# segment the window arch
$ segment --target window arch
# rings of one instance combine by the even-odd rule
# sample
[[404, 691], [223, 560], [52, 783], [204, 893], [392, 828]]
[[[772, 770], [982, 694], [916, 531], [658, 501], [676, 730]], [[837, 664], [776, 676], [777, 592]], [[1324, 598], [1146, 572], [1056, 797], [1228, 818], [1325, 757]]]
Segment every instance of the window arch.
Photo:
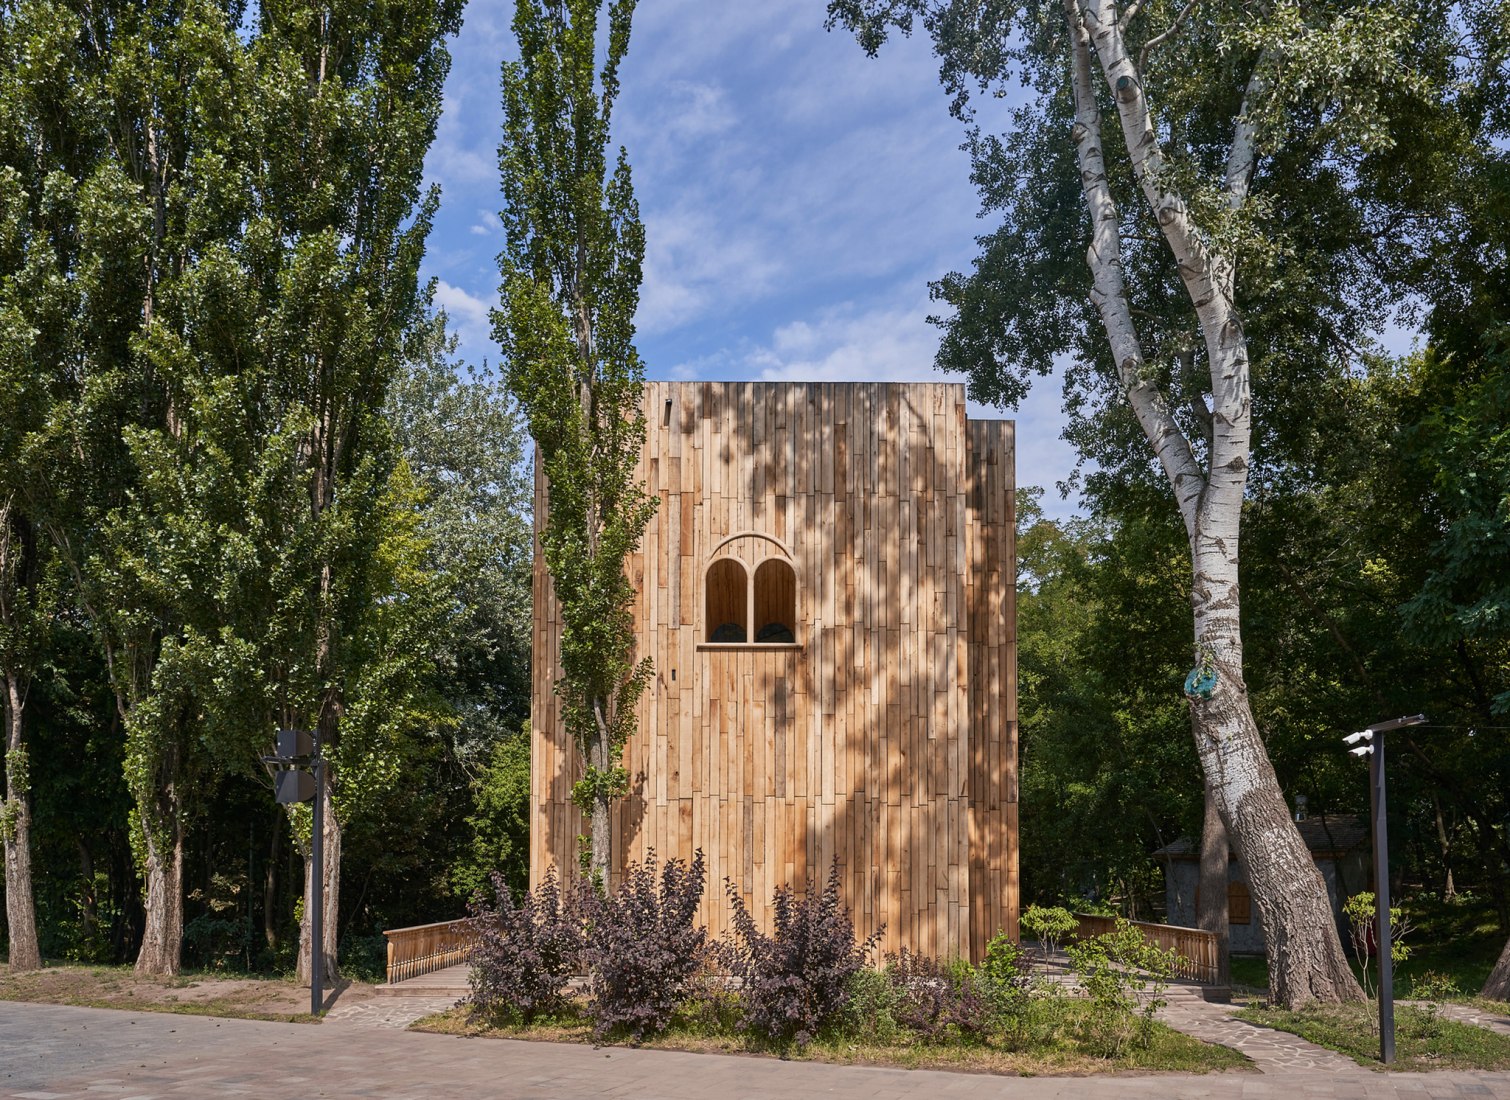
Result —
[[749, 640], [749, 606], [747, 573], [741, 562], [732, 558], [724, 558], [716, 561], [709, 567], [705, 580], [706, 612], [706, 641], [716, 643], [743, 643]]
[[775, 646], [798, 645], [797, 582], [791, 552], [782, 542], [767, 534], [744, 530], [725, 537], [714, 547], [711, 560], [704, 572], [704, 615], [700, 644], [723, 645], [752, 644]]

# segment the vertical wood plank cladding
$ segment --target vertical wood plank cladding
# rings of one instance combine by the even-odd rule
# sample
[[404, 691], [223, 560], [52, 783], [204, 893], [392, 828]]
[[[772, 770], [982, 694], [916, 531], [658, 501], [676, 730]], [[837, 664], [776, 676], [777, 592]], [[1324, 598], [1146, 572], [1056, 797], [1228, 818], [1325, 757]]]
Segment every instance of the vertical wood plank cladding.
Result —
[[[966, 421], [963, 388], [953, 384], [655, 383], [646, 385], [647, 435], [641, 471], [660, 508], [629, 571], [639, 591], [634, 616], [639, 656], [651, 656], [657, 672], [639, 708], [640, 730], [626, 752], [632, 789], [615, 814], [620, 866], [655, 851], [664, 860], [704, 850], [710, 878], [700, 917], [717, 936], [727, 929], [726, 876], [766, 926], [773, 887], [810, 875], [821, 880], [835, 856], [860, 935], [885, 923], [884, 948], [980, 958], [991, 935], [1017, 927], [1015, 580], [1012, 424]], [[561, 622], [537, 543], [534, 591], [531, 880], [537, 883], [551, 864], [573, 874], [582, 820], [568, 796], [580, 768], [562, 727], [555, 690]], [[707, 567], [724, 558], [739, 562], [751, 583], [762, 560], [789, 562], [795, 576], [795, 647], [707, 648]], [[752, 585], [744, 605], [750, 636], [786, 591], [756, 601]], [[536, 515], [545, 516], [547, 487], [537, 475]], [[715, 588], [715, 602], [731, 606], [739, 595]]]

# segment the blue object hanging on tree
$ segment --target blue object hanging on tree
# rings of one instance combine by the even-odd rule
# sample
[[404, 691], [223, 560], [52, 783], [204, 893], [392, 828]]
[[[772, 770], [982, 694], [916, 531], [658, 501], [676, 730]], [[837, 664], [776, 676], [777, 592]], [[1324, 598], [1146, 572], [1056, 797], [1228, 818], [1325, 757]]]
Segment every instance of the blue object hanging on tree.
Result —
[[1184, 694], [1192, 700], [1209, 700], [1214, 694], [1218, 680], [1217, 673], [1208, 651], [1202, 654], [1202, 662], [1190, 671], [1184, 682]]

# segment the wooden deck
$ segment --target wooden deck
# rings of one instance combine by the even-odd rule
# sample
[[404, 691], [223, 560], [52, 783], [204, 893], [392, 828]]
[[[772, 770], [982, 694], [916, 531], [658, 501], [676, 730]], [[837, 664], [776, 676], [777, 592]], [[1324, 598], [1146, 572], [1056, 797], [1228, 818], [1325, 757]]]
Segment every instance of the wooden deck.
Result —
[[438, 997], [453, 996], [460, 999], [470, 994], [469, 975], [471, 967], [467, 964], [457, 964], [429, 973], [399, 981], [374, 987], [374, 995], [382, 997]]

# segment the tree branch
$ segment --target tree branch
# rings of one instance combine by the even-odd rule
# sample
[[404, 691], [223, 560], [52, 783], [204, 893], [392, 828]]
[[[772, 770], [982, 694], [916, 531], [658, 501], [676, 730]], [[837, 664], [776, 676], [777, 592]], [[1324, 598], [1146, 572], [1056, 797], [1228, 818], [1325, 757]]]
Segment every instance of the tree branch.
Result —
[[1247, 475], [1251, 429], [1250, 377], [1245, 334], [1221, 270], [1228, 262], [1208, 244], [1208, 238], [1198, 231], [1184, 198], [1172, 186], [1139, 69], [1133, 64], [1110, 0], [1065, 0], [1077, 6], [1088, 42], [1074, 45], [1093, 48], [1113, 95], [1134, 175], [1175, 259], [1182, 280], [1197, 315], [1206, 347], [1211, 378], [1213, 439], [1206, 480], [1206, 496], [1215, 491], [1215, 498], [1200, 502], [1203, 513], [1209, 503], [1224, 518], [1212, 529], [1201, 534], [1225, 553], [1235, 553], [1237, 525], [1228, 512], [1240, 502]]
[[1076, 0], [1063, 0], [1071, 41], [1075, 121], [1072, 130], [1083, 190], [1092, 224], [1092, 241], [1086, 256], [1093, 276], [1091, 297], [1102, 319], [1123, 390], [1170, 481], [1188, 531], [1193, 535], [1205, 479], [1159, 388], [1144, 376], [1145, 360], [1128, 301], [1120, 249], [1120, 218], [1105, 171], [1099, 107], [1092, 87], [1091, 44]]
[[1162, 45], [1177, 34], [1183, 22], [1191, 15], [1199, 0], [1189, 0], [1185, 7], [1181, 10], [1168, 28], [1145, 43], [1140, 50], [1137, 65], [1139, 72], [1145, 70], [1147, 54]]
[[[1265, 87], [1262, 70], [1269, 53], [1265, 50], [1260, 55], [1246, 85], [1226, 163], [1224, 183], [1228, 209], [1234, 213], [1242, 209], [1248, 197], [1257, 159], [1256, 132], [1251, 121], [1252, 106]], [[1219, 264], [1218, 277], [1224, 294], [1230, 299], [1234, 296], [1235, 264], [1224, 257]]]

